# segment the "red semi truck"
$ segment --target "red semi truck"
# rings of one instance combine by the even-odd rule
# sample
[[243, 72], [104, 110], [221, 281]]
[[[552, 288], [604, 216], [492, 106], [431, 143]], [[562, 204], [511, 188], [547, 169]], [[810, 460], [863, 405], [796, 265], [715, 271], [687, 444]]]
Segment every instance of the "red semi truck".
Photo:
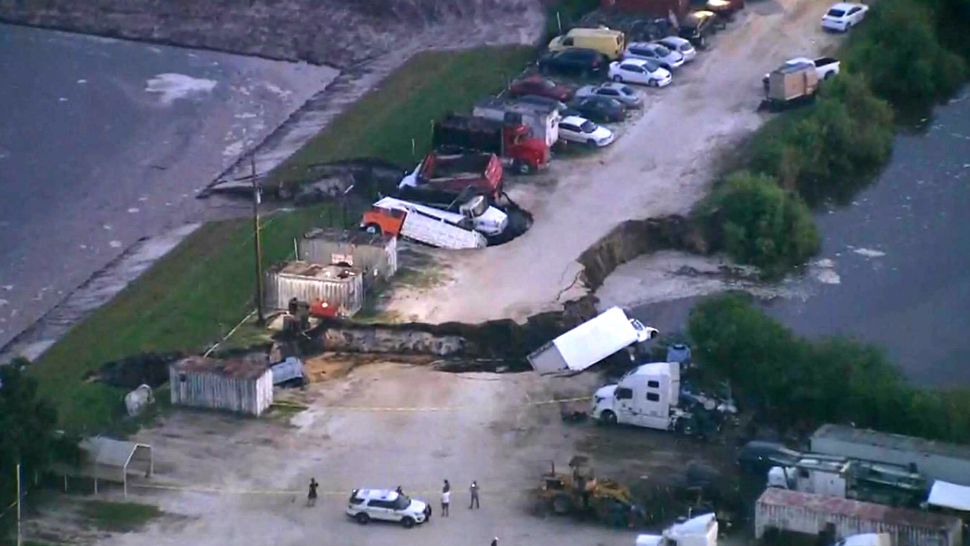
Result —
[[404, 177], [399, 184], [400, 189], [414, 188], [414, 189], [465, 195], [469, 193], [484, 195], [496, 200], [501, 194], [503, 174], [502, 162], [495, 154], [474, 152], [453, 154], [432, 150], [412, 172]]
[[477, 117], [452, 114], [435, 123], [432, 142], [434, 147], [440, 151], [469, 150], [492, 153], [500, 157], [506, 166], [521, 174], [530, 174], [547, 167], [550, 159], [550, 151], [544, 140], [534, 137], [528, 127], [520, 123], [510, 123]]

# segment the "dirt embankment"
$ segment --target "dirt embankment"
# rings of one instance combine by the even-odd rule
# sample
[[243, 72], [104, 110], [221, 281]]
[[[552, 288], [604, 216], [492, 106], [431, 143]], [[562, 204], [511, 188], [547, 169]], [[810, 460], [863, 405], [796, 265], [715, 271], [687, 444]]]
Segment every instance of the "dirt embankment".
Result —
[[534, 33], [534, 21], [541, 12], [540, 0], [299, 0], [210, 0], [202, 2], [173, 2], [169, 0], [101, 0], [97, 2], [78, 2], [74, 0], [0, 0], [0, 21], [99, 35], [221, 51], [291, 61], [303, 61], [345, 68], [393, 51], [424, 47], [452, 47], [476, 43], [501, 42], [524, 42], [520, 35]]

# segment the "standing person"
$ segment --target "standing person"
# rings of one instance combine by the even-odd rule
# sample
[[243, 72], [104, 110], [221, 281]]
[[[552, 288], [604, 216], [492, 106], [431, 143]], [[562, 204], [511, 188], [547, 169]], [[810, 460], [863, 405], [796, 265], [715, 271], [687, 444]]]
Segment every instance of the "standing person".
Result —
[[442, 517], [449, 517], [450, 495], [450, 484], [446, 478], [443, 487], [441, 497], [442, 513]]
[[317, 497], [317, 489], [319, 485], [315, 480], [315, 478], [311, 478], [309, 485], [308, 495], [307, 500], [307, 506], [310, 507], [315, 506], [316, 501]]
[[476, 509], [480, 508], [479, 495], [479, 487], [477, 481], [473, 480], [470, 487], [470, 504], [469, 509], [476, 508]]
[[498, 537], [494, 537], [491, 542], [490, 545], [491, 546], [498, 546], [498, 543], [499, 541]]

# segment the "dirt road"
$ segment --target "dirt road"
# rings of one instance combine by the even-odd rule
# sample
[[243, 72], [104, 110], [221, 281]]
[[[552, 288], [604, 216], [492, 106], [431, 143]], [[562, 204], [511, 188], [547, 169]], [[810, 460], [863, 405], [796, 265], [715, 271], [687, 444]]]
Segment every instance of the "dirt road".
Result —
[[[497, 534], [505, 544], [559, 544], [563, 546], [601, 544], [633, 544], [634, 531], [535, 515], [528, 491], [553, 459], [563, 466], [576, 451], [591, 455], [597, 473], [631, 481], [678, 480], [689, 460], [697, 458], [698, 444], [661, 431], [562, 423], [556, 406], [534, 404], [556, 396], [588, 394], [598, 379], [590, 374], [568, 379], [545, 379], [532, 374], [453, 374], [388, 362], [358, 367], [347, 377], [311, 386], [301, 397], [311, 408], [292, 417], [272, 416], [256, 420], [209, 412], [173, 410], [159, 426], [140, 431], [135, 438], [153, 445], [157, 481], [195, 487], [253, 491], [292, 490], [293, 494], [215, 494], [130, 487], [129, 500], [157, 505], [169, 515], [138, 532], [109, 536], [93, 534], [82, 520], [71, 527], [70, 501], [58, 502], [44, 518], [32, 518], [27, 538], [70, 536], [70, 543], [96, 542], [113, 545], [307, 545], [485, 545]], [[430, 523], [411, 530], [388, 524], [357, 525], [344, 515], [346, 498], [354, 487], [393, 487], [399, 485], [412, 495], [433, 502], [434, 514]], [[440, 518], [439, 490], [446, 477], [454, 486], [451, 518]], [[315, 508], [304, 507], [308, 478], [315, 477], [323, 494]], [[468, 511], [468, 484], [476, 479], [482, 487], [480, 511]], [[99, 497], [120, 499], [120, 488], [110, 488]]]
[[573, 283], [581, 269], [576, 259], [588, 247], [622, 221], [686, 212], [707, 192], [718, 159], [767, 119], [755, 111], [761, 98], [761, 76], [787, 58], [817, 53], [832, 48], [839, 38], [821, 32], [818, 22], [828, 4], [827, 0], [764, 0], [750, 3], [744, 14], [713, 40], [713, 47], [674, 75], [674, 84], [667, 88], [645, 90], [645, 111], [609, 149], [583, 158], [553, 161], [550, 185], [527, 178], [510, 190], [512, 198], [534, 214], [535, 223], [528, 233], [505, 245], [467, 253], [436, 251], [437, 261], [450, 279], [430, 289], [398, 289], [385, 308], [394, 316], [431, 322], [461, 321], [472, 322], [500, 318], [522, 319], [537, 312], [555, 309], [560, 303], [585, 292], [583, 287]]

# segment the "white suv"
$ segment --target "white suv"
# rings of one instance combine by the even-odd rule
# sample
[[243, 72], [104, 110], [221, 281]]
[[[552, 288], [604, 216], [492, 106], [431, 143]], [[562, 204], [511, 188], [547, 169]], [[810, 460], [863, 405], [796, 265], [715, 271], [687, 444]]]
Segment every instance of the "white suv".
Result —
[[355, 489], [351, 494], [346, 512], [351, 517], [360, 524], [366, 524], [373, 520], [400, 522], [406, 529], [425, 522], [431, 517], [431, 507], [425, 502], [417, 500], [391, 490], [375, 489]]

